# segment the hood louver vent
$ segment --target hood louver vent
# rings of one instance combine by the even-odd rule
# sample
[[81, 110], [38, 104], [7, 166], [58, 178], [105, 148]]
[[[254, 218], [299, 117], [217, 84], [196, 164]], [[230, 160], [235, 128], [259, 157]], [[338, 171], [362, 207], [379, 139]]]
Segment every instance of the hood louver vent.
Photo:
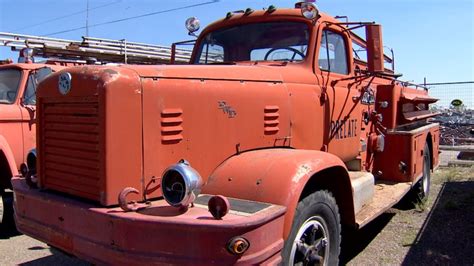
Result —
[[264, 110], [264, 132], [266, 135], [275, 134], [279, 131], [279, 107], [277, 106], [266, 106]]
[[182, 133], [183, 129], [182, 125], [183, 121], [182, 114], [183, 113], [182, 109], [176, 108], [171, 108], [165, 109], [161, 112], [161, 139], [163, 144], [172, 144], [180, 142], [183, 138]]

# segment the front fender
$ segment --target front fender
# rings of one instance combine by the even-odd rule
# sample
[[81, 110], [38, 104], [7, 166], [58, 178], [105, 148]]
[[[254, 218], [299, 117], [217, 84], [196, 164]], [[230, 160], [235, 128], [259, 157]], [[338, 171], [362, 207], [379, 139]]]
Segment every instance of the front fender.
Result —
[[[1, 135], [0, 136], [0, 154], [3, 153], [9, 166], [11, 173], [12, 174], [8, 177], [10, 178], [13, 176], [18, 175], [18, 168], [15, 161], [13, 153], [8, 143], [5, 138]], [[1, 178], [3, 178], [4, 177], [0, 177]]]
[[336, 156], [325, 152], [310, 150], [276, 149], [266, 149], [246, 152], [234, 156], [228, 159], [219, 166], [210, 176], [203, 188], [203, 193], [214, 194], [218, 194], [231, 197], [282, 205], [287, 207], [287, 212], [285, 215], [285, 226], [284, 237], [286, 238], [291, 228], [294, 214], [302, 192], [311, 177], [321, 171], [333, 167], [341, 167], [346, 170], [344, 163]]

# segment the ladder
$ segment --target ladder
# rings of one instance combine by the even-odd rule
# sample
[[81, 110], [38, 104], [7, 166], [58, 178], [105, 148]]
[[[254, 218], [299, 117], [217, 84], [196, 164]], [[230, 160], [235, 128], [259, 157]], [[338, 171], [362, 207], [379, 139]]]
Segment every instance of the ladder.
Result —
[[[32, 48], [35, 56], [47, 58], [55, 58], [64, 60], [97, 61], [101, 63], [150, 64], [170, 64], [172, 51], [171, 47], [158, 45], [134, 42], [130, 42], [124, 39], [120, 40], [116, 40], [88, 37], [82, 37], [82, 41], [53, 38], [4, 32], [0, 32], [0, 46], [4, 46], [11, 47], [12, 51], [19, 51], [24, 48]], [[175, 49], [175, 63], [182, 64], [186, 64], [190, 61], [192, 50], [182, 49]]]

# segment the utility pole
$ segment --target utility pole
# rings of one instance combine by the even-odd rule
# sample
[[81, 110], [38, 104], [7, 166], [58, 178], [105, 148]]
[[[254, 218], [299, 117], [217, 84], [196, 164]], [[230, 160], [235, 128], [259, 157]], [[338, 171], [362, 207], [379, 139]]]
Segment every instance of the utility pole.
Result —
[[88, 24], [89, 16], [89, 0], [85, 0], [87, 1], [86, 12], [86, 36], [89, 36], [89, 26], [88, 28], [89, 22]]

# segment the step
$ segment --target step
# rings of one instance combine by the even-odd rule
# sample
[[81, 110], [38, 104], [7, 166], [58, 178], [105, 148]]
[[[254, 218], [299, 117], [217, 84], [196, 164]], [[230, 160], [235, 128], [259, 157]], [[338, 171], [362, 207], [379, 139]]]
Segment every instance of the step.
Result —
[[375, 183], [373, 201], [369, 204], [364, 206], [356, 215], [356, 222], [359, 228], [362, 227], [374, 219], [400, 201], [401, 198], [410, 190], [412, 182], [403, 182], [381, 181], [376, 181]]
[[358, 213], [365, 205], [370, 204], [374, 196], [374, 178], [373, 174], [369, 172], [355, 171], [349, 171], [349, 175], [350, 177], [353, 194], [354, 212]]

